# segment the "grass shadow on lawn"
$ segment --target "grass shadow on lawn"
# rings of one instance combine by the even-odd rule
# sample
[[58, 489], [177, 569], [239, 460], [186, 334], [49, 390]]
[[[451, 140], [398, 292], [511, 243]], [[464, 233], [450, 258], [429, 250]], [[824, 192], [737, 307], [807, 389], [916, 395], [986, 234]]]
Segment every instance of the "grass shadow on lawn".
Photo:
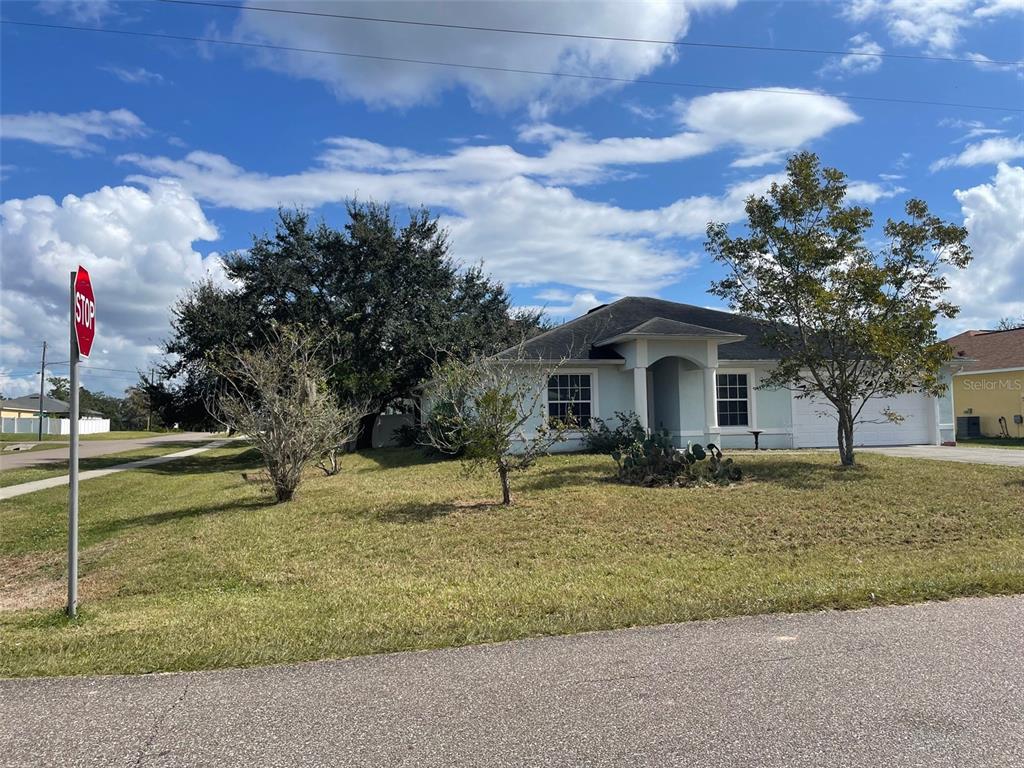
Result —
[[239, 453], [214, 456], [205, 453], [194, 456], [177, 459], [172, 462], [147, 467], [140, 471], [158, 474], [178, 475], [189, 474], [200, 474], [205, 475], [226, 472], [260, 469], [263, 465], [259, 453], [253, 448], [249, 448]]
[[354, 472], [373, 472], [397, 468], [406, 468], [418, 465], [427, 465], [457, 461], [457, 457], [451, 457], [439, 454], [427, 454], [422, 450], [415, 448], [406, 448], [388, 447], [356, 452], [342, 455], [353, 455], [361, 458], [373, 466], [358, 467], [350, 470]]
[[860, 464], [845, 468], [839, 464], [818, 464], [797, 459], [786, 459], [776, 458], [769, 462], [745, 466], [742, 461], [737, 462], [744, 473], [744, 479], [775, 484], [789, 489], [802, 490], [811, 490], [823, 488], [828, 482], [856, 482], [868, 480], [870, 475], [870, 469]]
[[440, 502], [407, 504], [380, 511], [374, 516], [379, 522], [406, 524], [423, 523], [458, 513], [468, 513], [502, 509], [503, 505], [498, 501], [456, 501], [452, 502]]
[[89, 527], [88, 534], [103, 539], [113, 536], [123, 531], [144, 526], [154, 526], [187, 519], [205, 517], [225, 512], [253, 511], [273, 506], [275, 502], [272, 498], [261, 499], [246, 501], [233, 501], [215, 505], [192, 506], [161, 511], [134, 517], [111, 519]]

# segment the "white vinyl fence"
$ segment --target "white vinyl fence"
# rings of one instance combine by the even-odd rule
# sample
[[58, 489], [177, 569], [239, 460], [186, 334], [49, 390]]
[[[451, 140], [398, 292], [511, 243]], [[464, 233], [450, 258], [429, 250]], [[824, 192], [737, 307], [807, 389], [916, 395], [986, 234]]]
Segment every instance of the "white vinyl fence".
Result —
[[[34, 435], [38, 435], [39, 427], [39, 417], [16, 418], [12, 417], [4, 417], [0, 426], [0, 432], [7, 434], [24, 434], [28, 440]], [[105, 418], [81, 418], [79, 422], [79, 434], [92, 434], [110, 432], [110, 420]], [[43, 435], [70, 435], [70, 419], [43, 418]]]

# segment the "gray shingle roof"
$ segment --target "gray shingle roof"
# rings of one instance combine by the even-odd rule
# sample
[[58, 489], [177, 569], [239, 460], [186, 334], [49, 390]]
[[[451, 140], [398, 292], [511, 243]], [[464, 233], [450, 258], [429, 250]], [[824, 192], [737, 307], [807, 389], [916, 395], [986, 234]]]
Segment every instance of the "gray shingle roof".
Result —
[[623, 359], [610, 346], [595, 346], [599, 342], [644, 327], [672, 335], [691, 335], [677, 330], [682, 326], [699, 329], [699, 334], [739, 334], [748, 337], [741, 341], [720, 345], [719, 359], [735, 360], [777, 359], [777, 354], [761, 342], [762, 335], [767, 326], [760, 321], [742, 315], [659, 299], [642, 297], [626, 297], [617, 301], [597, 308], [584, 315], [530, 339], [525, 345], [525, 355], [532, 359]]
[[[40, 399], [38, 395], [29, 395], [9, 400], [3, 400], [0, 406], [5, 409], [38, 412]], [[51, 414], [68, 414], [71, 406], [66, 402], [47, 396], [43, 396], [43, 412]], [[81, 408], [80, 415], [101, 415], [99, 411]]]
[[655, 317], [631, 329], [617, 334], [619, 336], [689, 336], [734, 338], [740, 335], [735, 333], [679, 321], [667, 319], [662, 317]]

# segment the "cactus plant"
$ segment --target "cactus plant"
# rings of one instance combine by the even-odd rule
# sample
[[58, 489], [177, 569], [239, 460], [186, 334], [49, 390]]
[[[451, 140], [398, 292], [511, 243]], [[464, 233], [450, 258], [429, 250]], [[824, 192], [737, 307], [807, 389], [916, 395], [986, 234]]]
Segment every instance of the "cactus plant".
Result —
[[683, 451], [676, 449], [667, 431], [660, 431], [650, 435], [610, 454], [618, 469], [617, 476], [620, 482], [636, 485], [655, 486], [727, 485], [742, 479], [742, 472], [731, 458], [724, 458], [718, 445], [689, 443]]

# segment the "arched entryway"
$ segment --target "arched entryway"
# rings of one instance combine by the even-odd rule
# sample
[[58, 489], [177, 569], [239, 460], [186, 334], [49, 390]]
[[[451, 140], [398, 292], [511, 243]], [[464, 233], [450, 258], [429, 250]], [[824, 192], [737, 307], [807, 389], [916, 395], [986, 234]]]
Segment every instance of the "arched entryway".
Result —
[[667, 431], [677, 446], [684, 446], [690, 440], [703, 441], [705, 429], [704, 368], [687, 358], [671, 356], [661, 358], [647, 368], [648, 402], [648, 423], [652, 431]]

